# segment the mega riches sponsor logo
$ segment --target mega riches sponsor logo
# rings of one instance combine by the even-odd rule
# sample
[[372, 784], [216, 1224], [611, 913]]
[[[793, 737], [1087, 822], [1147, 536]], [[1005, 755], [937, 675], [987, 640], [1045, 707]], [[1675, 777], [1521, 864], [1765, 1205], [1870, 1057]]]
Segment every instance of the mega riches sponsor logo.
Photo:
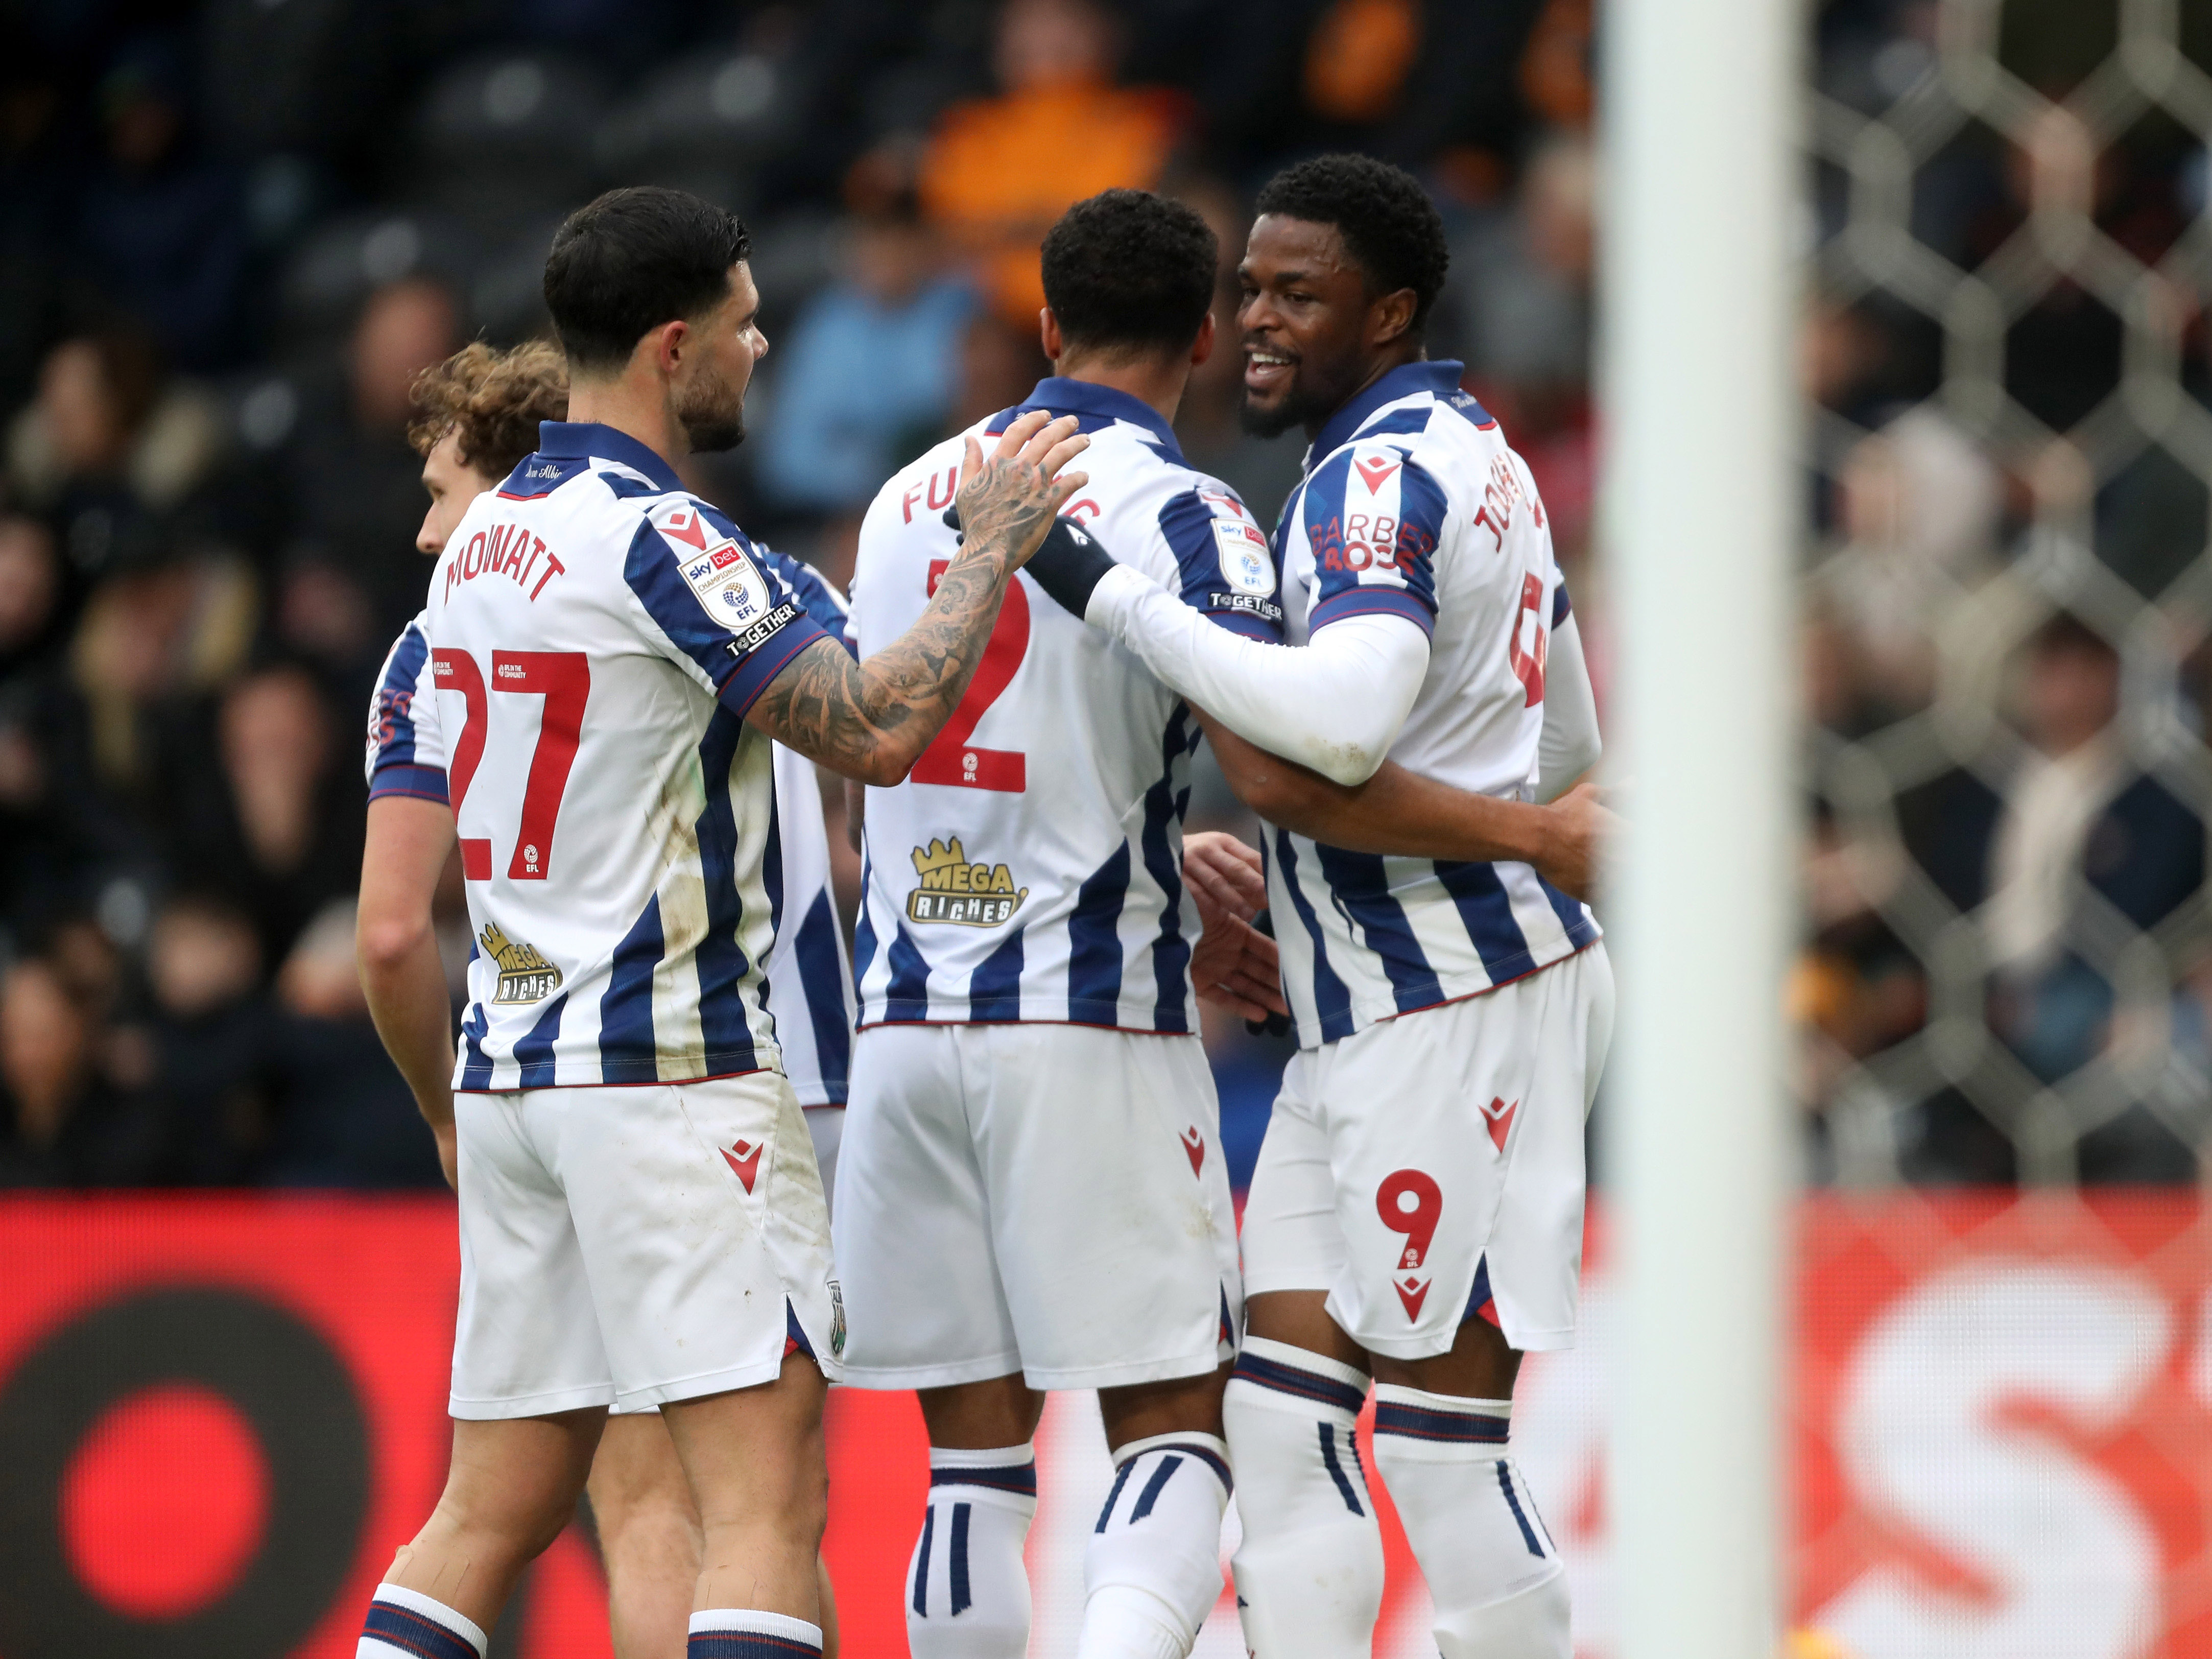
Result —
[[529, 944], [508, 939], [496, 924], [487, 922], [479, 937], [480, 945], [499, 969], [498, 988], [493, 1000], [500, 1004], [526, 1004], [540, 1000], [558, 988], [562, 981], [561, 972]]
[[927, 847], [913, 849], [911, 855], [921, 884], [910, 892], [906, 911], [915, 923], [945, 923], [982, 927], [998, 927], [1010, 920], [1027, 896], [1028, 888], [1016, 888], [1008, 865], [969, 860], [957, 836], [944, 842], [933, 838]]

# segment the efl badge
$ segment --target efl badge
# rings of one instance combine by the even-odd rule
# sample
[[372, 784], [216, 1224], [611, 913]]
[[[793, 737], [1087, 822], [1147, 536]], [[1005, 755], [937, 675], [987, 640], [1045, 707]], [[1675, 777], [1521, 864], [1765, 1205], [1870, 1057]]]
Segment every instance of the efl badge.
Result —
[[1212, 522], [1222, 577], [1233, 592], [1264, 599], [1274, 591], [1274, 573], [1267, 538], [1254, 524], [1216, 517]]
[[560, 971], [526, 943], [510, 941], [495, 924], [487, 923], [479, 936], [479, 944], [500, 970], [495, 1003], [519, 1004], [539, 1001], [559, 988], [563, 980]]
[[917, 923], [950, 923], [981, 927], [996, 927], [1009, 921], [1026, 897], [1028, 888], [1016, 888], [1008, 865], [969, 861], [958, 836], [944, 842], [933, 838], [927, 848], [912, 849], [911, 856], [921, 884], [909, 893], [907, 908], [909, 919]]

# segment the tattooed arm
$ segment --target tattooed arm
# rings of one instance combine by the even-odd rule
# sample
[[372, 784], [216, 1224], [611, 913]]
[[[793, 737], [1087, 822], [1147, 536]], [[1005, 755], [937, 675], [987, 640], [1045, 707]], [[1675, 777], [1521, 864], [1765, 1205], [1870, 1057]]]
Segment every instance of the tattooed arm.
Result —
[[971, 436], [957, 500], [964, 542], [939, 579], [935, 593], [913, 627], [887, 647], [860, 663], [833, 641], [821, 639], [799, 653], [753, 704], [746, 718], [778, 740], [848, 778], [884, 787], [902, 781], [959, 703], [982, 653], [1012, 575], [1041, 544], [1060, 507], [1087, 482], [1087, 475], [1059, 471], [1088, 444], [1071, 416], [1051, 422], [1035, 411], [1012, 423], [988, 461]]

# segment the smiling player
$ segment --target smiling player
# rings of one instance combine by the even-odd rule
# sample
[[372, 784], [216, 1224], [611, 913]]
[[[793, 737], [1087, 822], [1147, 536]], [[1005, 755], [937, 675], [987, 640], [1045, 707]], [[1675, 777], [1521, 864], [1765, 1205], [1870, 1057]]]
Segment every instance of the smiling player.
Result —
[[[1243, 267], [1246, 425], [1267, 434], [1302, 425], [1313, 442], [1275, 534], [1291, 649], [1207, 630], [1140, 570], [1092, 556], [1073, 580], [1063, 560], [1030, 574], [1194, 702], [1237, 792], [1269, 821], [1270, 901], [1299, 1039], [1263, 1144], [1243, 1218], [1249, 1335], [1224, 1407], [1246, 1530], [1234, 1564], [1248, 1644], [1258, 1659], [1346, 1659], [1368, 1652], [1383, 1584], [1381, 1540], [1350, 1437], [1371, 1374], [1378, 1386], [1375, 1455], [1427, 1580], [1443, 1659], [1565, 1659], [1571, 1649], [1565, 1571], [1505, 1444], [1520, 1352], [1569, 1346], [1575, 1328], [1583, 1205], [1583, 1127], [1612, 1029], [1612, 978], [1595, 920], [1577, 899], [1589, 871], [1544, 848], [1545, 829], [1577, 819], [1585, 851], [1604, 819], [1586, 790], [1547, 819], [1534, 800], [1558, 794], [1597, 757], [1597, 726], [1577, 636], [1534, 478], [1460, 380], [1462, 365], [1425, 361], [1422, 331], [1448, 263], [1442, 223], [1412, 177], [1368, 158], [1330, 155], [1290, 168], [1263, 189]], [[1475, 835], [1441, 835], [1392, 806], [1418, 779], [1492, 799]]]

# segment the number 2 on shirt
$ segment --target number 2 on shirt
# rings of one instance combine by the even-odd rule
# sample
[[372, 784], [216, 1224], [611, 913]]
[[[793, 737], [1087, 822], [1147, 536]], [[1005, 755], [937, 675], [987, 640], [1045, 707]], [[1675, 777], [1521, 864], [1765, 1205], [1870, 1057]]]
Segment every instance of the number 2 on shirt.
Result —
[[[1030, 605], [1024, 586], [1012, 580], [969, 687], [943, 729], [909, 772], [910, 781], [1018, 793], [1025, 791], [1025, 757], [1022, 752], [975, 747], [969, 741], [982, 716], [1012, 680], [1025, 655], [1031, 632]], [[933, 560], [928, 568], [927, 592], [933, 596], [949, 560]]]
[[[535, 695], [545, 699], [537, 743], [528, 769], [516, 842], [507, 877], [512, 880], [544, 880], [550, 873], [555, 828], [565, 787], [578, 747], [582, 718], [591, 687], [587, 656], [580, 652], [493, 652], [493, 680], [489, 689], [472, 654], [441, 647], [432, 653], [434, 684], [463, 694], [466, 719], [451, 757], [448, 791], [456, 822], [483, 753], [489, 719], [488, 690], [514, 695]], [[492, 863], [489, 838], [463, 836], [459, 841], [465, 880], [490, 880]]]

